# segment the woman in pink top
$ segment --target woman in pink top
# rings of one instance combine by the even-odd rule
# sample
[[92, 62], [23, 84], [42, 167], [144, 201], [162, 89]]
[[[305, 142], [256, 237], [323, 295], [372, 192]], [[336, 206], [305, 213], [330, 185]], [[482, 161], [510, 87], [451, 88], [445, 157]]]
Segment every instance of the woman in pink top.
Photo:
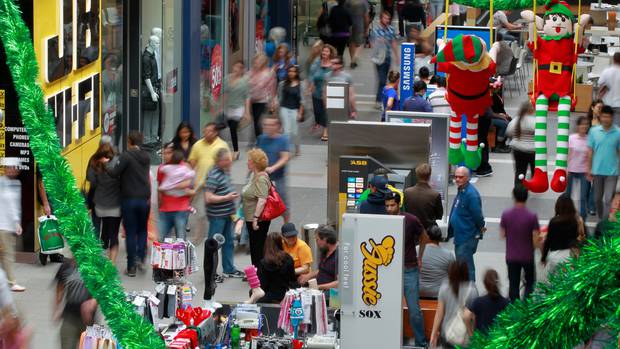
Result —
[[175, 150], [172, 143], [169, 143], [164, 146], [163, 153], [164, 164], [159, 166], [157, 173], [159, 204], [159, 237], [161, 242], [169, 236], [173, 227], [176, 233], [176, 237], [180, 239], [186, 239], [186, 228], [191, 208], [190, 203], [191, 197], [194, 193], [193, 186], [194, 172], [182, 162], [183, 154], [181, 150]]
[[253, 118], [254, 129], [256, 140], [262, 132], [260, 123], [260, 119], [263, 113], [267, 111], [267, 106], [271, 112], [274, 106], [273, 96], [275, 96], [277, 83], [274, 71], [268, 67], [269, 59], [264, 53], [260, 53], [254, 57], [252, 67], [249, 74], [250, 97], [252, 118]]
[[569, 138], [568, 171], [567, 194], [570, 196], [575, 182], [580, 183], [580, 215], [585, 222], [587, 215], [588, 197], [591, 196], [591, 183], [587, 180], [586, 175], [588, 159], [588, 148], [587, 143], [588, 135], [588, 131], [591, 125], [587, 116], [580, 116], [577, 121], [577, 133], [571, 134]]

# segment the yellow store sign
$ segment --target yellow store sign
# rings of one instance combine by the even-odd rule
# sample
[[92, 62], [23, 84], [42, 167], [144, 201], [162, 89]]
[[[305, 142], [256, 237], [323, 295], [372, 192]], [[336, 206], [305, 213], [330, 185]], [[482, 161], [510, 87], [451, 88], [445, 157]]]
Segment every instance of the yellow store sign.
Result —
[[79, 184], [82, 183], [88, 159], [96, 151], [101, 134], [100, 121], [100, 78], [101, 74], [100, 5], [99, 0], [51, 0], [47, 1], [34, 1], [33, 12], [33, 37], [35, 50], [40, 70], [40, 82], [50, 109], [54, 113], [57, 132], [66, 157], [71, 164]]

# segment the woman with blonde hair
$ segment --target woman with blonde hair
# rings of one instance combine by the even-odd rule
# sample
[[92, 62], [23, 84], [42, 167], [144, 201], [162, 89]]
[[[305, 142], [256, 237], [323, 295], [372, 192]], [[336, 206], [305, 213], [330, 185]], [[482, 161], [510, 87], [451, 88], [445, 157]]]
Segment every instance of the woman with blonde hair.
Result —
[[275, 73], [269, 67], [269, 58], [263, 53], [259, 53], [254, 57], [249, 75], [249, 87], [252, 119], [253, 119], [255, 137], [258, 138], [262, 132], [260, 124], [261, 115], [268, 109], [273, 110], [273, 104], [277, 86]]
[[257, 266], [263, 257], [265, 240], [270, 226], [270, 221], [261, 220], [260, 218], [264, 208], [271, 184], [269, 176], [265, 170], [268, 165], [268, 159], [266, 153], [260, 149], [254, 148], [249, 151], [247, 165], [251, 174], [246, 185], [242, 188], [242, 204], [244, 217], [249, 235], [250, 251], [252, 264]]
[[287, 75], [288, 68], [292, 66], [296, 65], [296, 61], [289, 50], [288, 45], [284, 43], [280, 43], [277, 47], [275, 52], [272, 58], [273, 65], [273, 69], [276, 75], [278, 83], [286, 79]]

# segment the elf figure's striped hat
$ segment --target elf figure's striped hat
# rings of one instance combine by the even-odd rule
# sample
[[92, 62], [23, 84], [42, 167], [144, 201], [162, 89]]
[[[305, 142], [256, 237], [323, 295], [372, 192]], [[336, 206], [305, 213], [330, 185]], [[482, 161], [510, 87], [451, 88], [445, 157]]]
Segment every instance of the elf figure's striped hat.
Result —
[[567, 2], [562, 0], [549, 0], [544, 6], [546, 10], [545, 17], [554, 14], [561, 14], [567, 17], [572, 21], [575, 20], [574, 16], [570, 10], [570, 8]]
[[440, 62], [462, 62], [471, 64], [480, 61], [483, 55], [486, 50], [486, 46], [484, 42], [480, 37], [472, 35], [466, 35], [460, 34], [448, 42], [445, 46], [431, 61], [431, 63]]

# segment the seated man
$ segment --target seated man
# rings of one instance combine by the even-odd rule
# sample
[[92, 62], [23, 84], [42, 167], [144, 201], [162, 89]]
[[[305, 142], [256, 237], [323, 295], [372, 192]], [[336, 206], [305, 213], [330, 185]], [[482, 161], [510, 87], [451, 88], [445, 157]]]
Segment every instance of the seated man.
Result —
[[311, 265], [313, 261], [312, 252], [309, 246], [302, 240], [298, 238], [298, 233], [293, 223], [287, 223], [282, 226], [281, 231], [284, 241], [283, 246], [283, 250], [291, 256], [294, 262], [295, 274], [298, 278], [298, 282], [301, 282], [301, 275], [309, 273], [311, 270]]
[[429, 240], [425, 246], [420, 273], [420, 297], [433, 298], [437, 298], [440, 286], [444, 281], [448, 280], [448, 265], [456, 259], [453, 252], [444, 248], [439, 246], [439, 242], [443, 240], [441, 230], [438, 226], [432, 226], [428, 228], [427, 233]]
[[425, 82], [421, 80], [416, 80], [413, 85], [413, 95], [405, 100], [404, 104], [402, 109], [406, 111], [423, 112], [432, 112], [433, 110], [431, 105], [429, 101], [425, 98], [427, 86]]
[[319, 290], [328, 290], [332, 288], [338, 288], [338, 243], [336, 231], [329, 225], [320, 225], [315, 232], [316, 243], [321, 255], [321, 259], [319, 263], [318, 270], [312, 271], [306, 274], [300, 275], [300, 283], [302, 285], [312, 279], [316, 279]]

